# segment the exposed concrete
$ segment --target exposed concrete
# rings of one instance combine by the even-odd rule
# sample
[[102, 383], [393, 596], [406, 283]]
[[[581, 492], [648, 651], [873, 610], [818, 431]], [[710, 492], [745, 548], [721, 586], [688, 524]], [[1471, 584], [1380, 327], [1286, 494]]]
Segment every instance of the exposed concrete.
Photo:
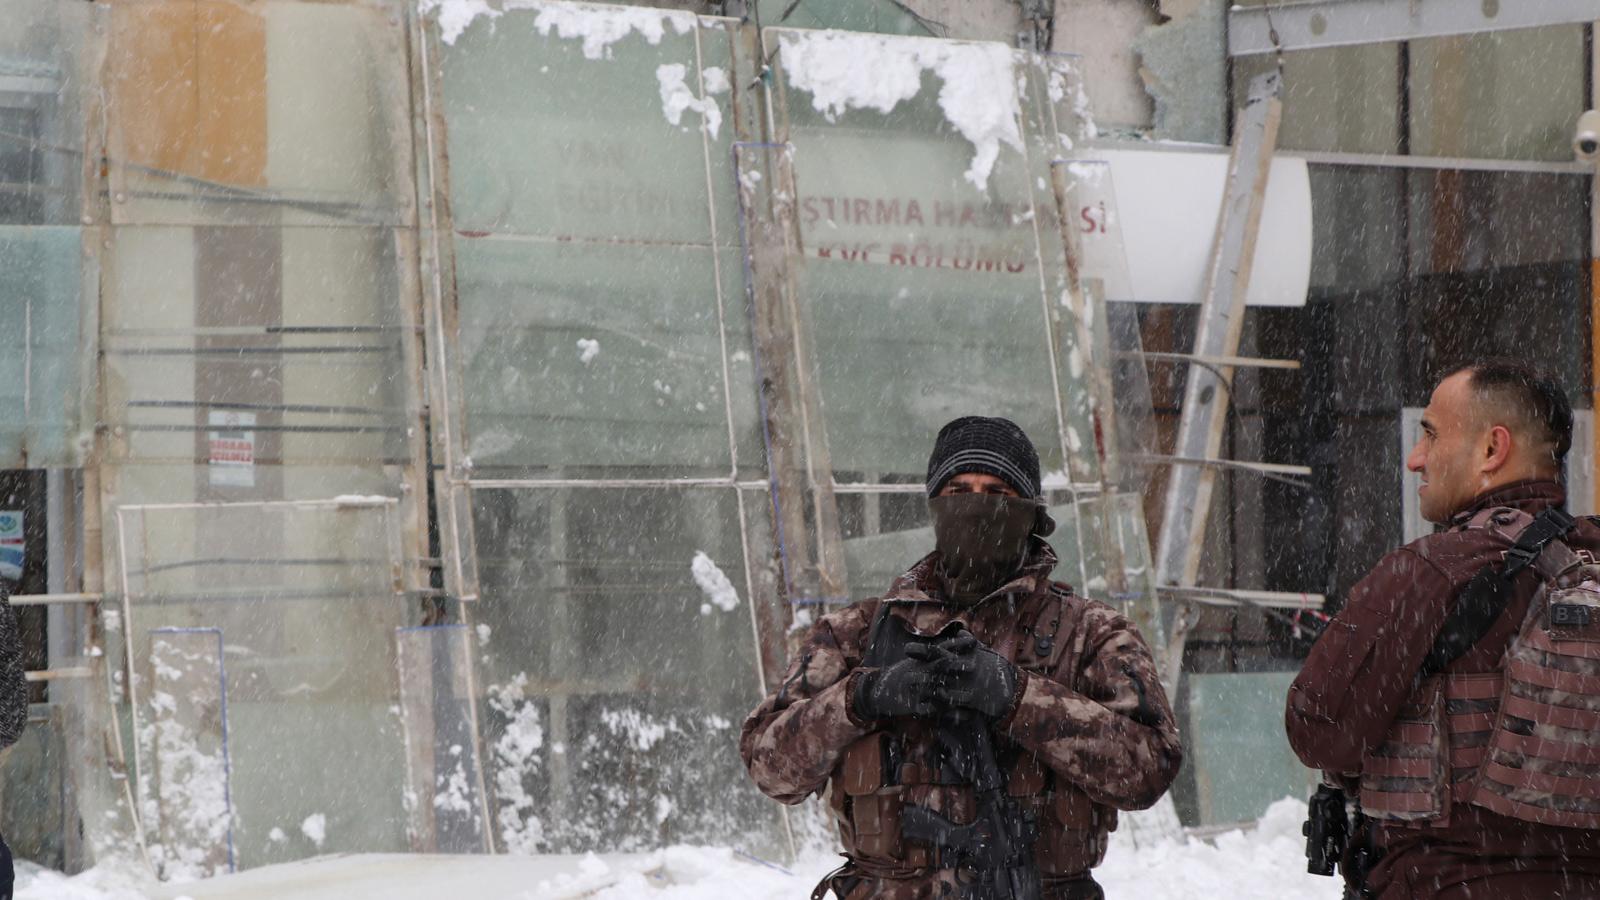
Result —
[[1095, 121], [1102, 131], [1143, 131], [1151, 128], [1154, 105], [1141, 80], [1138, 60], [1133, 49], [1134, 41], [1157, 21], [1157, 14], [1150, 0], [1096, 0], [1092, 2], [1061, 2], [1057, 3], [1052, 50], [1079, 54], [1082, 58], [1085, 86]]
[[1163, 10], [1189, 8], [1166, 23], [1149, 27], [1133, 41], [1132, 48], [1142, 61], [1139, 73], [1155, 105], [1153, 134], [1156, 138], [1219, 144], [1226, 143], [1226, 84], [1226, 20], [1227, 0], [1175, 0], [1162, 3]]

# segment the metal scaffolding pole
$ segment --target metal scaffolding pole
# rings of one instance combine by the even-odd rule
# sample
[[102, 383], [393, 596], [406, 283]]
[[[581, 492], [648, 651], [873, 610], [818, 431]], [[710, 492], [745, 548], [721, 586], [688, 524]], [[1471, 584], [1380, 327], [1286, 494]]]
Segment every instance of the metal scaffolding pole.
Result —
[[[1227, 182], [1192, 354], [1200, 358], [1230, 358], [1238, 356], [1250, 274], [1281, 113], [1281, 78], [1275, 70], [1257, 77], [1250, 85], [1248, 98], [1240, 118], [1229, 165]], [[1158, 585], [1166, 587], [1194, 586], [1198, 574], [1217, 467], [1212, 465], [1174, 465], [1168, 479], [1156, 559]], [[1218, 460], [1224, 433], [1233, 366], [1189, 366], [1173, 456], [1191, 460]], [[1163, 674], [1168, 695], [1176, 697], [1189, 621], [1188, 606], [1179, 605], [1170, 630]]]

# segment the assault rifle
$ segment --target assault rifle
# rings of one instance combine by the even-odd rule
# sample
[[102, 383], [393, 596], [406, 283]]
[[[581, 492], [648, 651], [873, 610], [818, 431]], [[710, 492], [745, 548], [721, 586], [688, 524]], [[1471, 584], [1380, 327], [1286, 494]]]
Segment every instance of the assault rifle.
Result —
[[939, 720], [938, 739], [948, 762], [976, 792], [976, 820], [961, 826], [924, 807], [908, 805], [901, 812], [902, 837], [931, 846], [941, 866], [964, 871], [972, 879], [963, 895], [966, 900], [1038, 900], [1043, 890], [1031, 849], [1039, 834], [1033, 816], [1007, 794], [1005, 777], [996, 760], [988, 723], [977, 714], [961, 710], [945, 712]]
[[[956, 824], [933, 810], [911, 804], [904, 807], [901, 814], [901, 837], [929, 846], [939, 867], [959, 870], [964, 889], [960, 900], [1039, 900], [1043, 891], [1032, 848], [1038, 834], [1034, 816], [1006, 792], [1006, 777], [997, 759], [989, 723], [979, 714], [958, 708], [941, 713], [936, 727], [942, 783], [971, 784], [976, 796], [976, 818], [971, 824]], [[872, 627], [866, 665], [882, 667], [903, 658], [910, 644], [932, 642], [909, 631], [898, 617], [887, 614], [887, 604], [880, 611]]]

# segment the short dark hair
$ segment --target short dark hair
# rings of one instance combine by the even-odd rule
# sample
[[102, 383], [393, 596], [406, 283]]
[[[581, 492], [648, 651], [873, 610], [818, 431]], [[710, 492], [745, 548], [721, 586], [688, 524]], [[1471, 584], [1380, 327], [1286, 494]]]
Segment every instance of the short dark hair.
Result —
[[1497, 412], [1515, 420], [1505, 423], [1521, 426], [1520, 430], [1547, 450], [1555, 469], [1560, 469], [1571, 446], [1574, 416], [1568, 396], [1556, 380], [1538, 369], [1520, 361], [1506, 358], [1488, 358], [1461, 367], [1455, 371], [1471, 373], [1469, 383], [1478, 399]]

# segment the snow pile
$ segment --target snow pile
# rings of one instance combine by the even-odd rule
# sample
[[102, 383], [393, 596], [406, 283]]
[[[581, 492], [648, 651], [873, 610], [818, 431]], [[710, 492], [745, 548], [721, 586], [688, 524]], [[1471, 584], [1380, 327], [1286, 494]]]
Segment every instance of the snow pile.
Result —
[[19, 860], [15, 864], [15, 897], [19, 900], [142, 900], [151, 896], [158, 886], [152, 875], [130, 861], [120, 865], [102, 865], [76, 876], [70, 877], [27, 861]]
[[[25, 863], [19, 864], [18, 900], [123, 900], [190, 895], [198, 900], [274, 896], [320, 899], [378, 895], [389, 900], [431, 900], [444, 894], [494, 900], [723, 900], [787, 900], [808, 895], [812, 886], [841, 861], [835, 856], [816, 852], [785, 868], [730, 848], [676, 846], [648, 853], [571, 856], [503, 857], [370, 855], [343, 855], [271, 867], [182, 886], [155, 887], [145, 878], [104, 867], [70, 879]], [[1272, 805], [1254, 830], [1229, 832], [1213, 841], [1159, 841], [1135, 850], [1123, 832], [1115, 833], [1106, 862], [1094, 871], [1108, 897], [1159, 900], [1223, 897], [1233, 900], [1333, 900], [1341, 894], [1338, 880], [1306, 874], [1299, 827], [1307, 809], [1302, 801], [1287, 799]]]
[[141, 813], [145, 822], [160, 826], [151, 830], [165, 839], [150, 843], [149, 852], [167, 878], [182, 881], [208, 877], [226, 869], [232, 817], [229, 799], [228, 766], [220, 732], [208, 735], [203, 743], [196, 724], [221, 721], [220, 661], [215, 654], [189, 651], [178, 645], [196, 638], [209, 649], [215, 648], [216, 634], [170, 634], [153, 639], [149, 659], [153, 678], [146, 723], [139, 732], [142, 751], [159, 777], [138, 780]]
[[586, 365], [592, 362], [595, 357], [600, 353], [600, 344], [596, 339], [580, 338], [576, 342], [579, 354], [579, 361]]
[[807, 896], [815, 883], [839, 865], [839, 857], [821, 856], [808, 858], [792, 868], [781, 867], [729, 848], [677, 846], [650, 853], [620, 858], [589, 855], [578, 861], [575, 869], [539, 883], [519, 900], [577, 900], [584, 897], [599, 900], [638, 900], [645, 897], [666, 900], [708, 900], [740, 896], [744, 900], [786, 900]]
[[489, 686], [488, 699], [490, 708], [505, 720], [504, 730], [492, 746], [495, 797], [500, 840], [506, 852], [519, 855], [530, 855], [538, 852], [544, 840], [542, 820], [534, 813], [535, 801], [526, 786], [539, 773], [544, 737], [538, 709], [529, 694], [527, 673], [518, 673], [508, 684]]
[[683, 730], [674, 716], [663, 720], [637, 710], [630, 709], [614, 710], [601, 710], [601, 721], [613, 735], [623, 738], [627, 745], [642, 753], [647, 753], [670, 733], [682, 734]]
[[974, 156], [965, 176], [978, 190], [984, 190], [1003, 143], [1020, 151], [1019, 100], [1011, 49], [998, 43], [972, 43], [902, 38], [840, 31], [786, 32], [780, 38], [782, 64], [789, 86], [812, 94], [814, 108], [832, 120], [849, 109], [871, 109], [888, 115], [901, 102], [914, 98], [921, 91], [923, 71], [931, 71], [943, 81], [938, 100], [945, 117], [974, 147]]
[[704, 551], [697, 551], [691, 563], [691, 574], [709, 602], [701, 606], [700, 611], [702, 615], [710, 614], [712, 605], [728, 613], [735, 610], [740, 602], [737, 592], [728, 577]]
[[1225, 832], [1213, 841], [1162, 842], [1136, 849], [1114, 833], [1107, 858], [1095, 872], [1108, 897], [1137, 897], [1152, 900], [1182, 900], [1186, 898], [1226, 897], [1235, 900], [1336, 900], [1342, 892], [1340, 879], [1309, 875], [1305, 870], [1304, 839], [1299, 831], [1308, 811], [1304, 801], [1287, 797], [1271, 805], [1253, 830]]

